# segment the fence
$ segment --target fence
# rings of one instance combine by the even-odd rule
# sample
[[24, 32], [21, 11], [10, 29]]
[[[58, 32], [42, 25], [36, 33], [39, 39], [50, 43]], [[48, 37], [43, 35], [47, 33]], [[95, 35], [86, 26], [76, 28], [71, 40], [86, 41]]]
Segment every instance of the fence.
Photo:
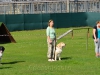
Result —
[[41, 14], [46, 13], [66, 13], [81, 12], [100, 12], [100, 0], [0, 0], [0, 14], [38, 14], [43, 13]]
[[88, 26], [94, 26], [96, 23], [96, 21], [100, 20], [100, 13], [94, 13], [90, 12], [92, 13], [86, 13], [82, 12], [80, 13], [62, 13], [61, 15], [61, 13], [45, 14], [19, 14], [13, 15], [15, 14], [9, 15], [0, 15], [0, 21], [4, 23], [10, 31], [13, 31], [26, 30], [42, 29], [45, 29], [48, 25], [48, 20], [52, 19], [54, 20], [54, 24], [55, 28], [60, 28], [73, 27]]

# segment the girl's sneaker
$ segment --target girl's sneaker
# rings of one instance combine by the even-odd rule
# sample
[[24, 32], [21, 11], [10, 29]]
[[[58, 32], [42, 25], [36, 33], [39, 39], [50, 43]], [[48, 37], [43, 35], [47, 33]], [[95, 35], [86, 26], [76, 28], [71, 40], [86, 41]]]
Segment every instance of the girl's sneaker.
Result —
[[53, 58], [52, 61], [55, 61]]
[[52, 59], [48, 59], [48, 61], [52, 61]]

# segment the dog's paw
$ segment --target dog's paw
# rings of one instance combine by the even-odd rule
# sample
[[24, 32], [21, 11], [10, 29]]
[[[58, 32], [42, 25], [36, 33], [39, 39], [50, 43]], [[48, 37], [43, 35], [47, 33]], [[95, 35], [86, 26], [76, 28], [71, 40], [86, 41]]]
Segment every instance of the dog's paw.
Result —
[[61, 61], [61, 58], [59, 58], [59, 61]]

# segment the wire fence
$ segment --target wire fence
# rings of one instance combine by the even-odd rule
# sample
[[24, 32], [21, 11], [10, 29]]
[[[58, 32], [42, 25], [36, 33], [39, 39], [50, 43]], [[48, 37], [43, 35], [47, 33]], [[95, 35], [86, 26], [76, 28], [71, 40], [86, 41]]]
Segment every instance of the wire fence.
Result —
[[100, 12], [100, 0], [0, 0], [0, 14], [34, 14], [49, 13], [67, 13], [82, 12]]

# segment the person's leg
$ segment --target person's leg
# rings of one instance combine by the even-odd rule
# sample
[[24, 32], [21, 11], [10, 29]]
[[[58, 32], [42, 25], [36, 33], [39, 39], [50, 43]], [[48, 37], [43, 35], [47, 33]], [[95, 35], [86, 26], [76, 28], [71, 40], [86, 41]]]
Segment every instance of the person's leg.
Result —
[[55, 58], [55, 54], [56, 46], [56, 40], [54, 38], [52, 45], [53, 45], [52, 52], [52, 60], [56, 59]]
[[99, 55], [99, 50], [98, 43], [100, 42], [96, 42], [94, 41], [95, 47], [95, 49], [96, 57], [100, 56]]
[[51, 44], [48, 42], [47, 41], [48, 45], [48, 52], [47, 53], [48, 61], [51, 61], [52, 57], [52, 42]]
[[98, 39], [98, 47], [99, 49], [98, 54], [99, 52], [98, 56], [100, 57], [100, 39]]

